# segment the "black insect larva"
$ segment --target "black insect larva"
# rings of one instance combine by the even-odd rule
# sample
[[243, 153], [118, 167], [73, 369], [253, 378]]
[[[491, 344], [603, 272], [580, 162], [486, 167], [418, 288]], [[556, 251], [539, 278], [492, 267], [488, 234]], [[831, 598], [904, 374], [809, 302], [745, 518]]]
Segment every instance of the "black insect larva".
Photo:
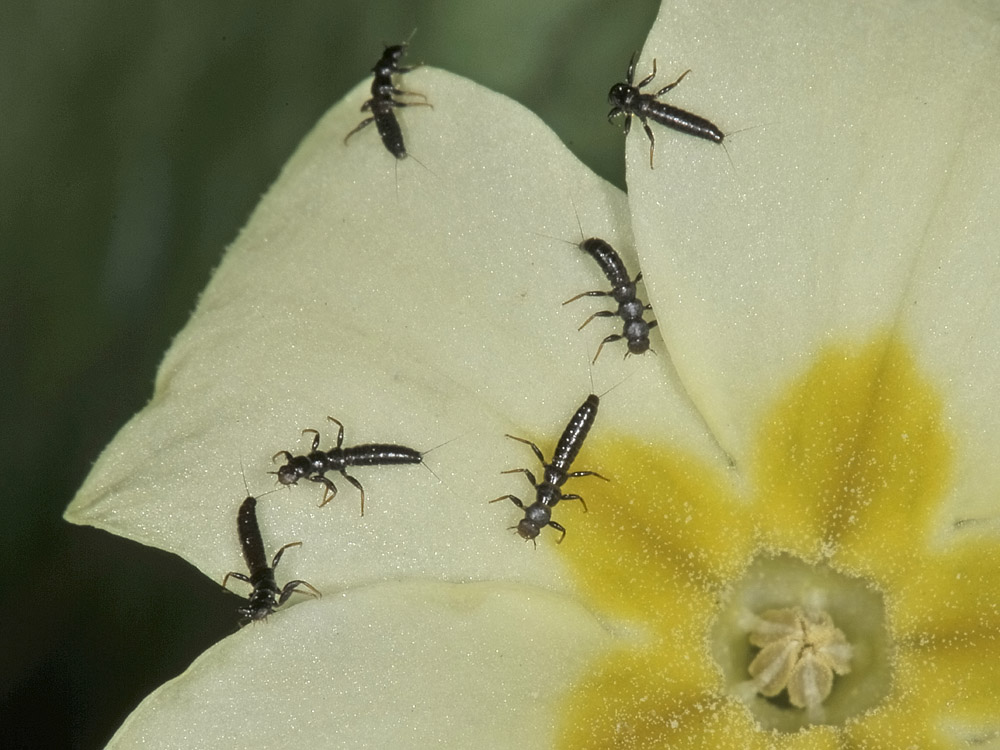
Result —
[[621, 317], [623, 321], [623, 333], [609, 335], [600, 344], [594, 358], [593, 363], [597, 360], [605, 344], [626, 338], [628, 349], [626, 354], [642, 354], [650, 349], [649, 332], [658, 323], [654, 320], [647, 323], [644, 319], [644, 312], [652, 307], [644, 303], [636, 297], [636, 284], [642, 277], [641, 271], [634, 280], [630, 280], [623, 262], [613, 247], [603, 240], [596, 238], [590, 238], [582, 241], [579, 245], [580, 249], [592, 256], [612, 286], [611, 291], [590, 291], [579, 294], [567, 300], [562, 304], [567, 304], [585, 296], [611, 296], [618, 304], [617, 311], [606, 310], [597, 312], [590, 316], [578, 329], [583, 328], [596, 317]]
[[250, 583], [253, 588], [246, 604], [236, 609], [247, 621], [264, 619], [284, 603], [299, 586], [306, 587], [313, 596], [321, 596], [320, 592], [304, 580], [294, 580], [289, 582], [282, 588], [278, 588], [274, 573], [284, 551], [290, 547], [299, 546], [302, 542], [292, 542], [281, 547], [268, 565], [262, 538], [256, 515], [257, 498], [248, 495], [241, 505], [237, 517], [237, 528], [243, 556], [249, 571], [249, 576], [235, 571], [227, 573], [222, 583], [224, 588], [231, 577]]
[[315, 434], [309, 454], [294, 456], [288, 451], [280, 451], [272, 457], [284, 456], [286, 461], [275, 473], [282, 484], [291, 485], [304, 478], [324, 485], [324, 495], [320, 507], [337, 495], [337, 489], [333, 482], [324, 476], [327, 471], [338, 471], [361, 492], [361, 515], [364, 515], [365, 491], [358, 480], [346, 473], [346, 467], [410, 464], [422, 463], [422, 453], [409, 447], [392, 444], [366, 444], [343, 448], [344, 430], [343, 424], [333, 417], [327, 417], [339, 427], [336, 446], [328, 451], [319, 451], [320, 433], [314, 429], [303, 430], [303, 434], [310, 432]]
[[402, 102], [392, 96], [416, 96], [427, 99], [422, 93], [402, 91], [394, 86], [392, 78], [393, 74], [404, 74], [414, 67], [401, 67], [398, 63], [405, 52], [407, 45], [403, 44], [386, 47], [383, 54], [372, 69], [374, 76], [371, 88], [372, 97], [362, 105], [361, 111], [370, 111], [372, 116], [364, 120], [345, 136], [344, 143], [354, 134], [374, 121], [384, 145], [389, 152], [399, 160], [407, 156], [401, 130], [393, 109], [410, 106], [433, 106], [426, 102]]
[[722, 143], [725, 135], [718, 127], [706, 119], [656, 99], [675, 87], [691, 70], [686, 71], [676, 80], [653, 94], [643, 94], [639, 90], [652, 81], [656, 74], [656, 60], [653, 61], [653, 72], [636, 85], [633, 85], [636, 57], [634, 53], [627, 70], [627, 81], [617, 83], [609, 90], [608, 101], [613, 106], [608, 115], [608, 119], [620, 114], [625, 114], [625, 135], [630, 132], [631, 121], [633, 114], [640, 119], [650, 142], [650, 167], [653, 168], [653, 157], [655, 140], [646, 118], [675, 130], [718, 143]]
[[574, 494], [563, 494], [560, 488], [569, 477], [595, 476], [609, 482], [606, 477], [591, 471], [581, 471], [569, 472], [570, 468], [595, 420], [600, 398], [592, 393], [577, 410], [566, 427], [559, 440], [551, 462], [547, 464], [540, 449], [531, 441], [510, 435], [505, 436], [530, 446], [544, 468], [543, 480], [539, 483], [529, 469], [513, 469], [501, 473], [524, 473], [537, 492], [535, 502], [527, 506], [516, 496], [510, 494], [495, 498], [492, 502], [509, 499], [518, 507], [525, 511], [525, 515], [515, 528], [525, 540], [534, 540], [544, 526], [551, 526], [562, 533], [559, 542], [565, 537], [566, 529], [551, 519], [552, 508], [561, 500], [573, 499], [580, 500], [586, 511], [586, 504], [581, 496]]

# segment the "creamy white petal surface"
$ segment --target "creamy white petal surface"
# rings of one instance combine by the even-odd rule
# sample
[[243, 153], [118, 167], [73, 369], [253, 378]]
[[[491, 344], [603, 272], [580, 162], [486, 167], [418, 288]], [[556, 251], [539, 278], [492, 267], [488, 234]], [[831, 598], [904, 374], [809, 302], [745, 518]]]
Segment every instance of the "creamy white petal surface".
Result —
[[1000, 255], [995, 251], [1000, 214], [1000, 140], [995, 136], [1000, 107], [995, 85], [1000, 78], [999, 6], [941, 1], [861, 3], [790, 2], [767, 5], [745, 1], [712, 4], [685, 1], [664, 5], [638, 62], [636, 79], [648, 73], [656, 57], [659, 74], [646, 90], [656, 91], [690, 67], [692, 71], [664, 100], [714, 121], [725, 133], [730, 160], [719, 145], [651, 124], [656, 139], [655, 170], [648, 167], [648, 139], [635, 122], [627, 146], [630, 198], [638, 249], [662, 330], [683, 381], [724, 446], [741, 464], [763, 411], [825, 342], [862, 341], [877, 331], [899, 330], [943, 389], [957, 433], [964, 436], [953, 495], [962, 499], [965, 515], [995, 513], [1000, 477], [993, 469], [1000, 440], [1000, 414], [994, 392], [1000, 365]]
[[[489, 735], [493, 746], [549, 746], [559, 694], [608, 638], [590, 614], [558, 592], [572, 589], [548, 531], [535, 549], [508, 529], [522, 514], [512, 504], [487, 502], [510, 491], [533, 498], [524, 476], [499, 473], [521, 465], [540, 470], [529, 448], [504, 438], [505, 432], [537, 440], [548, 454], [573, 412], [592, 390], [606, 393], [596, 427], [666, 435], [704, 455], [718, 458], [719, 450], [687, 398], [672, 388], [673, 369], [666, 352], [622, 361], [623, 349], [610, 349], [592, 368], [597, 343], [621, 324], [598, 319], [582, 332], [576, 327], [607, 300], [588, 298], [564, 309], [561, 303], [578, 292], [607, 287], [594, 262], [577, 248], [580, 229], [613, 242], [635, 274], [625, 197], [584, 168], [537, 118], [513, 102], [455, 76], [425, 67], [406, 76], [407, 89], [426, 93], [434, 108], [413, 107], [399, 113], [411, 158], [398, 162], [386, 152], [373, 125], [343, 141], [360, 119], [367, 81], [327, 114], [303, 143], [223, 261], [160, 369], [152, 401], [109, 445], [66, 514], [73, 522], [89, 524], [181, 554], [217, 581], [229, 570], [244, 572], [235, 517], [245, 492], [240, 466], [254, 495], [274, 485], [272, 453], [308, 451], [307, 427], [322, 431], [321, 448], [332, 447], [337, 433], [327, 414], [346, 424], [346, 445], [393, 441], [427, 451], [426, 465], [354, 469], [367, 491], [366, 514], [361, 518], [358, 492], [335, 473], [339, 496], [320, 509], [321, 486], [306, 481], [261, 498], [256, 511], [268, 555], [293, 540], [277, 572], [278, 583], [302, 578], [324, 592], [321, 601], [298, 596], [265, 623], [245, 628], [207, 652], [184, 674], [149, 698], [120, 731], [117, 747], [143, 743], [165, 746], [306, 746], [475, 745], [474, 738]], [[583, 512], [570, 502], [560, 518], [569, 527]], [[522, 582], [476, 588], [475, 580]], [[249, 586], [233, 579], [229, 588], [246, 596]], [[613, 477], [615, 467], [587, 466]]]
[[665, 352], [622, 361], [623, 349], [610, 346], [594, 368], [589, 363], [601, 338], [620, 329], [620, 322], [597, 319], [581, 332], [578, 324], [609, 302], [591, 297], [565, 307], [560, 303], [579, 292], [608, 287], [594, 262], [576, 247], [580, 231], [605, 237], [635, 269], [624, 196], [584, 168], [537, 118], [510, 100], [444, 72], [423, 68], [406, 75], [407, 90], [424, 92], [433, 106], [398, 111], [411, 158], [398, 162], [385, 150], [373, 125], [342, 142], [360, 119], [367, 81], [324, 117], [291, 160], [225, 258], [188, 324], [164, 359], [152, 402], [123, 429], [101, 457], [66, 517], [179, 553], [217, 580], [242, 566], [234, 520], [244, 494], [241, 461], [252, 494], [274, 487], [275, 451], [308, 452], [310, 437], [299, 434], [306, 427], [322, 431], [321, 449], [333, 447], [337, 428], [325, 418], [333, 415], [346, 425], [346, 445], [373, 442], [399, 443], [429, 452], [426, 466], [371, 467], [353, 471], [368, 493], [363, 519], [358, 492], [334, 472], [340, 495], [321, 509], [322, 487], [307, 481], [262, 499], [257, 509], [267, 549], [302, 540], [283, 560], [278, 579], [303, 578], [324, 591], [407, 575], [458, 581], [507, 578], [560, 587], [560, 566], [543, 543], [537, 551], [507, 530], [521, 515], [512, 504], [487, 502], [512, 491], [530, 499], [532, 489], [523, 476], [499, 474], [510, 467], [540, 468], [529, 448], [504, 438], [505, 433], [528, 437], [549, 451], [571, 415], [593, 389], [602, 392], [628, 378], [628, 385], [607, 393], [596, 429], [643, 424], [710, 453], [716, 449], [689, 403], [670, 389], [671, 363]]
[[261, 625], [249, 626], [209, 650], [180, 677], [151, 694], [121, 727], [109, 747], [184, 748], [252, 747], [257, 748], [421, 748], [426, 747], [515, 748], [551, 746], [560, 697], [610, 638], [594, 618], [570, 600], [525, 586], [407, 582], [360, 588], [294, 609]]

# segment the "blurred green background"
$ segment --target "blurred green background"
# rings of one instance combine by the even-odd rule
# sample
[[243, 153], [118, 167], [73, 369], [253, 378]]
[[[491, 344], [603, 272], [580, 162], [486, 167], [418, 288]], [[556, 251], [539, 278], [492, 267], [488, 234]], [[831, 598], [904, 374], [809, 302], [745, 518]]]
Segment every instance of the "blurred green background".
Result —
[[7, 603], [0, 654], [0, 746], [5, 747], [101, 747], [139, 700], [237, 627], [237, 599], [177, 557], [97, 531], [65, 524], [60, 515], [106, 442], [149, 399], [159, 359], [190, 313], [218, 260], [295, 147], [325, 110], [366, 76], [385, 45], [401, 42], [416, 28], [407, 60], [448, 69], [508, 95], [538, 113], [588, 166], [624, 188], [622, 133], [605, 121], [607, 89], [622, 76], [631, 52], [640, 48], [659, 5], [653, 0], [471, 3], [466, 0], [285, 2], [87, 2], [5, 0], [0, 11], [0, 280], [2, 454], [10, 466], [2, 475], [0, 551]]

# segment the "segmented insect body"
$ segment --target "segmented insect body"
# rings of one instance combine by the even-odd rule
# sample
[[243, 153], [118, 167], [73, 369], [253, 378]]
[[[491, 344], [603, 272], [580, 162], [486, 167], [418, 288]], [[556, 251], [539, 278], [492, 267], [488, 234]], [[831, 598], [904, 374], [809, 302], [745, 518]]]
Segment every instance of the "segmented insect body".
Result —
[[597, 317], [621, 317], [623, 321], [623, 334], [613, 334], [606, 337], [599, 346], [593, 362], [599, 357], [604, 345], [625, 338], [627, 343], [628, 350], [626, 354], [642, 354], [650, 349], [649, 332], [658, 323], [654, 320], [647, 323], [644, 319], [644, 312], [651, 309], [650, 305], [644, 304], [636, 297], [636, 285], [642, 278], [641, 271], [634, 280], [630, 280], [623, 262], [612, 246], [603, 240], [596, 238], [589, 238], [580, 243], [579, 248], [593, 257], [612, 286], [610, 291], [593, 291], [581, 293], [567, 300], [564, 305], [586, 296], [611, 296], [618, 304], [617, 311], [599, 311], [590, 316], [578, 329], [579, 331]]
[[404, 159], [407, 155], [400, 126], [392, 110], [397, 106], [406, 106], [397, 103], [391, 99], [370, 100], [370, 110], [372, 111], [377, 130], [384, 145], [389, 152], [398, 159]]
[[328, 451], [319, 451], [320, 433], [313, 429], [303, 429], [303, 433], [314, 433], [310, 454], [294, 456], [288, 451], [280, 451], [272, 457], [284, 456], [287, 462], [275, 472], [280, 483], [286, 485], [296, 484], [299, 479], [307, 479], [324, 485], [324, 493], [320, 508], [336, 496], [337, 488], [324, 474], [329, 471], [337, 471], [361, 492], [361, 514], [364, 515], [365, 491], [358, 480], [346, 472], [347, 467], [413, 464], [422, 463], [422, 453], [409, 447], [393, 444], [366, 444], [343, 448], [344, 428], [342, 423], [333, 417], [327, 418], [339, 426], [336, 446]]
[[372, 69], [374, 76], [371, 88], [372, 97], [362, 105], [361, 112], [370, 111], [372, 116], [364, 120], [345, 136], [344, 143], [354, 134], [374, 121], [385, 148], [398, 159], [406, 158], [407, 154], [399, 124], [394, 112], [394, 108], [413, 106], [433, 106], [426, 102], [402, 102], [392, 96], [417, 96], [425, 98], [423, 94], [404, 91], [395, 87], [391, 76], [408, 72], [414, 67], [400, 67], [399, 62], [405, 52], [407, 44], [397, 45], [386, 47], [382, 56]]
[[544, 526], [550, 526], [561, 532], [560, 543], [565, 536], [565, 528], [551, 519], [552, 509], [561, 500], [578, 499], [586, 511], [586, 504], [581, 496], [574, 494], [564, 494], [560, 489], [568, 478], [594, 476], [608, 481], [606, 477], [591, 471], [569, 471], [596, 418], [599, 401], [598, 395], [591, 394], [577, 410], [561, 435], [550, 463], [546, 463], [543, 454], [532, 441], [510, 435], [505, 436], [530, 446], [544, 468], [543, 479], [540, 483], [529, 469], [513, 469], [501, 473], [524, 473], [536, 491], [535, 502], [526, 506], [520, 498], [510, 494], [495, 498], [492, 502], [508, 499], [525, 511], [525, 515], [515, 528], [520, 536], [527, 540], [534, 540]]
[[321, 596], [320, 592], [304, 580], [292, 580], [279, 589], [274, 572], [285, 550], [291, 547], [300, 546], [301, 542], [288, 543], [279, 549], [269, 567], [256, 514], [257, 498], [248, 495], [241, 505], [237, 517], [237, 529], [243, 556], [250, 574], [249, 576], [233, 571], [226, 574], [222, 584], [224, 588], [231, 577], [249, 583], [253, 588], [246, 604], [236, 609], [247, 621], [264, 619], [284, 603], [301, 585], [315, 596]]
[[623, 113], [626, 118], [624, 130], [627, 136], [630, 131], [632, 115], [638, 116], [650, 142], [650, 167], [653, 168], [653, 157], [655, 141], [653, 134], [647, 122], [647, 118], [672, 129], [697, 137], [719, 143], [723, 142], [725, 135], [716, 125], [704, 118], [658, 100], [658, 97], [674, 88], [691, 70], [686, 71], [677, 79], [653, 94], [643, 94], [640, 90], [652, 81], [656, 74], [656, 60], [653, 61], [653, 72], [637, 84], [633, 85], [636, 57], [634, 53], [627, 70], [627, 82], [615, 84], [609, 91], [608, 100], [612, 107], [607, 119]]

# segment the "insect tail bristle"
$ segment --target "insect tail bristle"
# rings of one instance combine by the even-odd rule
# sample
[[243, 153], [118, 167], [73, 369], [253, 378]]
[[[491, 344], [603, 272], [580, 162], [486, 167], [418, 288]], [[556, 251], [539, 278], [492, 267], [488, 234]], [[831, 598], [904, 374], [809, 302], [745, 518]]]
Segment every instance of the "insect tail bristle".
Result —
[[603, 399], [607, 394], [616, 389], [623, 384], [636, 375], [640, 371], [636, 370], [627, 376], [616, 383], [601, 393], [596, 395]]

